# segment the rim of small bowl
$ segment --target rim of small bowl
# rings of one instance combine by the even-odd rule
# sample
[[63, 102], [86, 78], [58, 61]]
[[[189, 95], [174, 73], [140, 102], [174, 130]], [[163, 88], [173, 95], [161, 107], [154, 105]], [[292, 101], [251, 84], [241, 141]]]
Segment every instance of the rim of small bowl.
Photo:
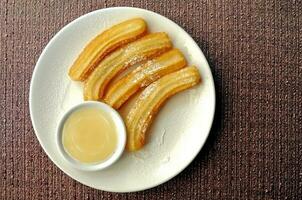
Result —
[[[120, 158], [124, 151], [126, 142], [126, 128], [123, 120], [119, 113], [114, 109], [108, 105], [104, 103], [95, 101], [86, 101], [79, 104], [69, 109], [63, 116], [60, 120], [57, 128], [56, 139], [57, 146], [62, 157], [71, 165], [75, 168], [86, 171], [93, 171], [105, 169], [113, 164]], [[108, 114], [112, 119], [117, 129], [118, 141], [117, 147], [114, 153], [110, 157], [103, 161], [94, 163], [83, 163], [75, 159], [65, 151], [64, 147], [62, 143], [62, 131], [65, 122], [70, 115], [77, 110], [86, 107], [95, 107], [100, 109]]]

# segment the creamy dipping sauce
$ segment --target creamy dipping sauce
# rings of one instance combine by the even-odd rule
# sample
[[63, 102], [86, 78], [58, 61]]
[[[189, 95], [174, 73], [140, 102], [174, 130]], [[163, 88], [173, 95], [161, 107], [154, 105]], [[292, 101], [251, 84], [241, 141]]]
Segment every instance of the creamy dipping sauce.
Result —
[[62, 143], [65, 150], [71, 157], [83, 163], [94, 163], [103, 161], [109, 158], [113, 154], [117, 147], [118, 138], [117, 137], [117, 129], [115, 125], [113, 120], [109, 114], [100, 109], [93, 107], [85, 107], [75, 111], [69, 115], [64, 124], [62, 132]]

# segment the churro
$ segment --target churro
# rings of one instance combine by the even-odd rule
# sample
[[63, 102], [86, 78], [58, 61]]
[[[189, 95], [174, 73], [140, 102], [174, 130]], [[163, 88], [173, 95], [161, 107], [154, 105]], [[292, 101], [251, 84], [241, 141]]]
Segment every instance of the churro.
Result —
[[139, 18], [135, 18], [123, 22], [114, 26], [113, 26], [100, 34], [93, 39], [88, 44], [80, 54], [73, 64], [69, 70], [69, 75], [71, 79], [78, 81], [84, 81], [92, 72], [101, 60], [107, 55], [121, 46], [133, 41], [142, 36], [146, 33], [147, 29], [147, 24], [143, 19]]
[[186, 65], [186, 61], [182, 53], [177, 49], [173, 49], [152, 60], [148, 61], [134, 70], [124, 77], [119, 80], [110, 87], [109, 87], [108, 91], [105, 96], [104, 101], [108, 104], [112, 106], [113, 108], [118, 109], [124, 102], [141, 88], [146, 87], [153, 82], [165, 75], [178, 70], [182, 68]]
[[158, 111], [160, 107], [168, 98], [177, 93], [193, 86], [200, 82], [200, 75], [196, 67], [192, 66], [193, 67], [187, 67], [180, 70], [167, 75], [161, 78], [154, 82], [144, 89], [136, 101], [134, 105], [126, 115], [125, 121], [127, 128], [127, 144], [126, 146], [129, 151], [139, 150], [145, 143], [146, 132], [152, 121], [154, 117]]
[[147, 35], [140, 39], [114, 52], [108, 56], [103, 60], [100, 63], [89, 77], [85, 83], [84, 88], [84, 100], [101, 100], [104, 94], [106, 87], [110, 81], [117, 75], [128, 67], [135, 64], [146, 60], [154, 57], [172, 48], [172, 44], [169, 38], [166, 33], [153, 33]]

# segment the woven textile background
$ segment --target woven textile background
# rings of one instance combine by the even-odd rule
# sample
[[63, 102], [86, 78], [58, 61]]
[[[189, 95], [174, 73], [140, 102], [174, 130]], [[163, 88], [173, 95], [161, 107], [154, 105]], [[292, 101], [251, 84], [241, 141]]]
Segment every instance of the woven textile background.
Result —
[[[0, 0], [0, 67], [1, 79], [0, 85], [1, 125], [1, 150], [0, 199], [302, 199], [302, 0], [236, 0], [155, 1], [143, 0], [71, 1]], [[81, 15], [94, 10], [114, 6], [132, 6], [144, 8], [157, 12], [173, 20], [184, 28], [193, 37], [207, 57], [214, 76], [217, 93], [217, 104], [215, 121], [207, 143], [192, 164], [179, 175], [161, 186], [142, 192], [126, 194], [109, 193], [89, 188], [71, 179], [57, 168], [48, 158], [41, 148], [35, 135], [30, 121], [28, 100], [30, 79], [36, 62], [41, 52], [52, 36], [65, 25]]]

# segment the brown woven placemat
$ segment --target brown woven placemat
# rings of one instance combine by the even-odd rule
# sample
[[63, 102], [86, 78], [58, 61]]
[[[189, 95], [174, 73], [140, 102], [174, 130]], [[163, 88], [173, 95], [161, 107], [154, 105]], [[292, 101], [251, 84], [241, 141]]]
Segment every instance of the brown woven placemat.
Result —
[[[253, 0], [237, 1], [233, 0], [181, 1], [114, 0], [100, 1], [34, 1], [0, 0], [0, 28], [1, 100], [1, 152], [0, 199], [287, 199], [302, 199], [302, 193], [302, 2], [298, 0]], [[31, 126], [28, 104], [29, 86], [34, 66], [42, 50], [54, 34], [70, 21], [90, 11], [113, 6], [132, 6], [145, 8], [159, 13], [173, 20], [184, 28], [197, 42], [205, 54], [210, 64], [215, 80], [217, 92], [217, 108], [215, 120], [209, 139], [202, 151], [189, 167], [174, 179], [158, 187], [143, 192], [127, 194], [118, 194], [99, 191], [84, 186], [68, 177], [51, 162], [41, 148]]]

